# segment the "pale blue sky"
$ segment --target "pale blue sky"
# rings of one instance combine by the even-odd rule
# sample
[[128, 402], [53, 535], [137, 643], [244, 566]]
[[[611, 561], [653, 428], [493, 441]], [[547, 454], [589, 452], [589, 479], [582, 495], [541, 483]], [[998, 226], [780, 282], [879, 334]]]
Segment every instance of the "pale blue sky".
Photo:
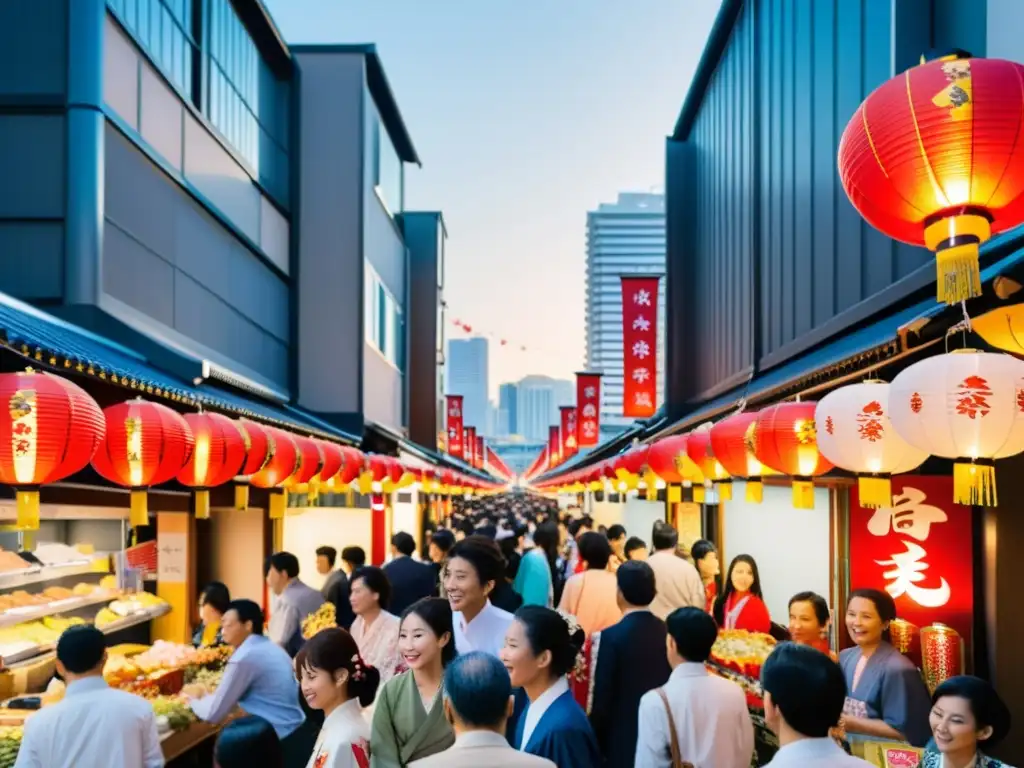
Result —
[[586, 212], [621, 192], [663, 187], [664, 138], [672, 129], [720, 2], [716, 0], [265, 0], [288, 42], [374, 42], [424, 167], [406, 169], [406, 202], [409, 209], [443, 210], [449, 230], [446, 295], [451, 315], [494, 335], [491, 346], [491, 386], [535, 372], [567, 378], [584, 364], [584, 284]]

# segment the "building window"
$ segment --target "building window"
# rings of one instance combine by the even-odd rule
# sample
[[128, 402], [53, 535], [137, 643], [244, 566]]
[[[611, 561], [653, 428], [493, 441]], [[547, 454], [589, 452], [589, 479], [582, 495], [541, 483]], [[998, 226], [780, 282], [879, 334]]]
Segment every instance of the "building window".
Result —
[[125, 28], [145, 51], [153, 62], [186, 99], [194, 103], [195, 97], [193, 79], [194, 57], [198, 47], [193, 35], [193, 3], [203, 0], [107, 0], [107, 5]]
[[404, 212], [404, 173], [403, 164], [376, 110], [374, 110], [372, 135], [374, 159], [374, 185], [392, 215]]
[[405, 360], [405, 330], [404, 315], [401, 305], [387, 289], [373, 269], [367, 264], [365, 268], [364, 315], [365, 334], [366, 341], [372, 345], [390, 362], [400, 370], [404, 370]]

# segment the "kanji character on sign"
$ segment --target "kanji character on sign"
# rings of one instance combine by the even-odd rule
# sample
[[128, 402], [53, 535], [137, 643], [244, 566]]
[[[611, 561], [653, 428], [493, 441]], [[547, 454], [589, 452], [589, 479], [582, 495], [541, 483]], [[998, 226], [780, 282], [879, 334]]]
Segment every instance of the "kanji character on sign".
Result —
[[651, 306], [651, 295], [650, 291], [644, 289], [640, 289], [633, 295], [633, 303], [638, 306]]
[[582, 407], [582, 415], [586, 418], [594, 418], [597, 414], [597, 410], [596, 406], [592, 403], [588, 403]]
[[642, 315], [638, 315], [633, 321], [632, 326], [633, 330], [636, 330], [644, 332], [650, 330], [651, 322], [647, 318]]
[[643, 383], [647, 381], [652, 377], [649, 369], [645, 367], [637, 367], [632, 373], [632, 379], [638, 383]]
[[653, 403], [651, 395], [649, 392], [636, 392], [634, 395], [634, 404], [639, 407], [653, 408]]
[[926, 503], [926, 494], [920, 490], [909, 486], [904, 486], [903, 493], [893, 496], [893, 506], [877, 508], [867, 525], [869, 532], [875, 536], [886, 536], [891, 531], [904, 534], [919, 541], [926, 541], [933, 524], [947, 522], [948, 517], [945, 511], [938, 507]]
[[581, 430], [584, 436], [588, 438], [594, 437], [597, 431], [596, 424], [592, 421], [587, 420], [583, 422], [581, 426]]
[[596, 387], [589, 386], [584, 388], [584, 397], [588, 399], [594, 399], [597, 395]]
[[449, 416], [456, 418], [461, 417], [461, 410], [458, 404], [453, 404], [449, 410]]
[[632, 354], [637, 358], [641, 360], [647, 358], [650, 354], [650, 345], [645, 341], [641, 340], [636, 342], [632, 346]]
[[458, 430], [454, 427], [449, 429], [449, 436], [452, 440], [456, 440], [459, 436]]
[[917, 604], [926, 608], [937, 608], [947, 604], [951, 595], [951, 589], [946, 579], [941, 577], [939, 586], [930, 588], [919, 586], [919, 582], [924, 581], [926, 576], [923, 572], [930, 567], [923, 559], [928, 555], [924, 548], [913, 542], [903, 541], [906, 551], [892, 555], [890, 560], [876, 561], [879, 565], [888, 566], [893, 569], [883, 573], [883, 577], [891, 582], [885, 588], [893, 598], [898, 598], [905, 594]]

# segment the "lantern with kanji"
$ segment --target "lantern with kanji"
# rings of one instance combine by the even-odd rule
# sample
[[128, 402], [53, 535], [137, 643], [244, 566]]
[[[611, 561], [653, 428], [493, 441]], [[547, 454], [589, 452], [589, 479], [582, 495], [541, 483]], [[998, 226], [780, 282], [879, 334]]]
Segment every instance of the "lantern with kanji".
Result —
[[268, 440], [268, 453], [267, 460], [261, 470], [250, 477], [251, 485], [269, 490], [269, 519], [283, 519], [287, 504], [287, 491], [284, 485], [295, 473], [299, 465], [298, 447], [292, 435], [282, 430], [271, 427], [264, 427]]
[[0, 374], [0, 399], [6, 407], [7, 418], [0, 420], [0, 482], [14, 487], [17, 501], [17, 524], [19, 528], [34, 530], [39, 528], [39, 486], [61, 480], [81, 470], [88, 465], [104, 435], [105, 425], [103, 414], [96, 402], [79, 386], [62, 377], [30, 370], [24, 372]]
[[689, 457], [699, 468], [704, 478], [705, 484], [713, 483], [720, 500], [727, 501], [732, 498], [732, 488], [730, 475], [715, 455], [711, 440], [712, 423], [705, 423], [698, 427], [688, 434], [686, 450]]
[[246, 453], [246, 457], [235, 479], [235, 509], [243, 511], [247, 509], [249, 504], [249, 487], [250, 477], [262, 470], [269, 460], [270, 437], [266, 427], [256, 422], [242, 419], [234, 423], [242, 439]]
[[837, 467], [855, 473], [858, 479], [858, 497], [861, 505], [868, 508], [889, 507], [892, 503], [891, 475], [912, 471], [927, 459], [928, 452], [910, 445], [893, 427], [890, 420], [890, 385], [881, 381], [868, 381], [842, 387], [829, 393], [818, 402], [815, 412], [815, 421], [818, 426], [817, 441], [821, 453]]
[[763, 477], [777, 473], [762, 463], [754, 453], [758, 411], [742, 411], [722, 419], [711, 428], [710, 435], [711, 446], [714, 456], [726, 473], [735, 478], [746, 479], [744, 500], [751, 503], [761, 503], [763, 499]]
[[814, 509], [814, 487], [812, 478], [832, 470], [832, 465], [820, 452], [817, 445], [817, 429], [814, 417], [816, 404], [812, 402], [786, 402], [767, 407], [758, 413], [753, 438], [754, 455], [763, 464], [778, 472], [792, 477], [793, 506], [798, 509]]
[[851, 118], [840, 141], [838, 160], [841, 182], [854, 207], [873, 226], [896, 240], [929, 248], [936, 253], [939, 301], [954, 303], [980, 294], [979, 245], [994, 235], [1024, 223], [1024, 103], [1024, 65], [1004, 60], [947, 57], [912, 68], [887, 81], [870, 94]]
[[905, 369], [892, 382], [889, 403], [891, 424], [906, 442], [922, 451], [954, 461], [954, 498], [957, 503], [995, 507], [997, 502], [994, 460], [1024, 452], [1024, 362], [1006, 354], [963, 350], [924, 359]]
[[175, 478], [191, 457], [194, 445], [192, 432], [184, 417], [165, 405], [137, 398], [104, 409], [105, 436], [92, 459], [92, 467], [107, 481], [130, 488], [130, 522], [132, 526], [147, 525], [149, 519], [147, 493], [149, 487], [165, 483]]
[[210, 502], [209, 489], [230, 482], [238, 472], [246, 458], [245, 444], [235, 422], [229, 418], [217, 413], [202, 412], [187, 414], [183, 417], [192, 432], [194, 445], [191, 457], [177, 475], [178, 482], [195, 490], [195, 514], [198, 519], [207, 519], [210, 515]]

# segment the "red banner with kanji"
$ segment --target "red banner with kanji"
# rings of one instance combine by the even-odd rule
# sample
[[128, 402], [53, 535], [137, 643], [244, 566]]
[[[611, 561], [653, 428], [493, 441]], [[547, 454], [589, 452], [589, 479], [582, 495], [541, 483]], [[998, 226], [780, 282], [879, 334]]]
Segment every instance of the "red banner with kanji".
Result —
[[446, 395], [446, 421], [448, 453], [460, 459], [464, 457], [464, 444], [463, 399], [462, 395]]
[[632, 418], [646, 418], [654, 415], [656, 410], [657, 376], [657, 321], [659, 276], [621, 276], [622, 299], [624, 371], [623, 390], [623, 415]]
[[579, 447], [589, 447], [596, 446], [599, 442], [600, 421], [601, 373], [585, 373], [581, 372], [576, 374], [577, 396], [577, 442]]
[[468, 426], [464, 428], [464, 461], [472, 466], [475, 466], [476, 456], [476, 428], [472, 426]]
[[549, 428], [548, 449], [548, 468], [554, 467], [561, 463], [561, 453], [560, 426], [552, 424]]
[[483, 436], [477, 436], [475, 442], [474, 467], [480, 469], [484, 469], [485, 459], [484, 461], [485, 453], [485, 442]]
[[949, 476], [924, 476], [906, 475], [892, 477], [893, 502], [891, 507], [868, 509], [860, 506], [856, 486], [851, 489], [849, 552], [851, 589], [874, 588], [887, 591], [895, 600], [898, 616], [920, 629], [938, 622], [957, 630], [966, 645], [971, 641], [974, 617], [974, 597], [971, 507], [953, 503], [953, 479]]
[[563, 462], [575, 455], [578, 451], [578, 444], [577, 429], [578, 425], [577, 416], [577, 408], [574, 406], [560, 406], [560, 451]]

